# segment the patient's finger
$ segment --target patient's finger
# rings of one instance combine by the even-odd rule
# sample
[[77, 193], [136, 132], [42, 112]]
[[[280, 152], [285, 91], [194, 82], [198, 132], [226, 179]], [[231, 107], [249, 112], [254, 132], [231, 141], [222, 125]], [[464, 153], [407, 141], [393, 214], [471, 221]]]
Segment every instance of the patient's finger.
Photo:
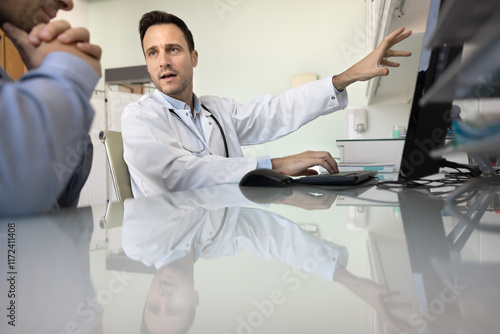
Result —
[[79, 50], [93, 57], [98, 60], [101, 60], [102, 50], [100, 46], [92, 44], [88, 43], [77, 43], [76, 45]]
[[30, 33], [29, 36], [30, 41], [33, 45], [38, 46], [42, 41], [49, 42], [53, 40], [63, 33], [70, 29], [71, 29], [71, 25], [67, 21], [61, 20], [52, 21], [47, 24], [41, 24], [34, 27]]
[[71, 44], [72, 43], [81, 42], [88, 43], [90, 40], [90, 34], [88, 30], [82, 27], [76, 27], [78, 28], [74, 28], [66, 30], [65, 32], [58, 36], [58, 39], [63, 43]]

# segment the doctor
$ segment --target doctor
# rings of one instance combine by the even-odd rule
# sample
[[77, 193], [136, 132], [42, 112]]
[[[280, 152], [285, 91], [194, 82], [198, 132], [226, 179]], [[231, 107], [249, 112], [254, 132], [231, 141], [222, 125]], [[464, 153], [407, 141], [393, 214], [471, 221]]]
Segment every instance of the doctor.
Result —
[[197, 97], [193, 92], [193, 69], [198, 63], [198, 53], [195, 49], [193, 37], [185, 23], [174, 15], [159, 11], [153, 11], [143, 15], [139, 25], [141, 43], [149, 73], [156, 88], [154, 94], [147, 94], [138, 101], [127, 106], [122, 114], [122, 131], [124, 143], [124, 158], [129, 168], [134, 196], [139, 197], [160, 194], [167, 191], [190, 189], [228, 183], [237, 183], [248, 172], [257, 168], [273, 168], [289, 175], [306, 174], [309, 167], [321, 165], [331, 173], [339, 172], [336, 163], [330, 153], [309, 151], [288, 157], [271, 159], [267, 157], [249, 158], [243, 156], [241, 145], [253, 145], [272, 141], [290, 133], [319, 116], [347, 107], [347, 95], [345, 88], [352, 83], [388, 73], [388, 69], [379, 65], [395, 67], [400, 65], [384, 58], [395, 56], [410, 56], [410, 52], [389, 50], [392, 46], [411, 35], [411, 31], [404, 32], [404, 28], [399, 29], [386, 37], [375, 51], [340, 75], [320, 80], [285, 92], [278, 96], [265, 95], [258, 97], [246, 106], [231, 99], [211, 96]]

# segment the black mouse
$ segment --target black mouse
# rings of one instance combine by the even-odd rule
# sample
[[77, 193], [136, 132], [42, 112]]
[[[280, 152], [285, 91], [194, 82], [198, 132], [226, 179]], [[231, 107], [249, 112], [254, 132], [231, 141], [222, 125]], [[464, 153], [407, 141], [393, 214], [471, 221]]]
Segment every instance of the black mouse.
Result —
[[256, 169], [247, 173], [241, 180], [239, 184], [240, 186], [263, 187], [286, 187], [292, 183], [292, 178], [277, 171], [272, 169]]

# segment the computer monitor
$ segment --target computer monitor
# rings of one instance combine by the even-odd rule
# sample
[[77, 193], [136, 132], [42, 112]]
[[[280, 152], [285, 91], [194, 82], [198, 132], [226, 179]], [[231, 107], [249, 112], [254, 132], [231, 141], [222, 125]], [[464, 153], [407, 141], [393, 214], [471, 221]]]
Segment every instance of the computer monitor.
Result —
[[456, 47], [442, 46], [431, 49], [426, 47], [436, 25], [440, 9], [445, 0], [432, 0], [430, 6], [422, 51], [420, 57], [419, 67], [406, 136], [399, 173], [398, 182], [403, 183], [437, 173], [444, 164], [445, 160], [432, 158], [429, 153], [433, 150], [444, 145], [448, 128], [450, 124], [451, 101], [447, 103], [429, 103], [423, 106], [419, 105], [420, 100], [447, 67], [456, 57], [460, 56], [462, 47]]

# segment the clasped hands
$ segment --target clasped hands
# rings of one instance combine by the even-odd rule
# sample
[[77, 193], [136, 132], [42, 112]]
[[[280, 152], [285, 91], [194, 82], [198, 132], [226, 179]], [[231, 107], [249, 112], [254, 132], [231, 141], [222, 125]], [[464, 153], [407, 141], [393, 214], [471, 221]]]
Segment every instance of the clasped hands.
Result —
[[77, 56], [85, 61], [101, 76], [101, 68], [100, 61], [102, 50], [99, 46], [90, 43], [90, 35], [87, 29], [83, 28], [72, 28], [68, 22], [63, 20], [59, 20], [50, 22], [46, 24], [39, 24], [33, 28], [29, 34], [15, 26], [5, 23], [2, 27], [6, 34], [12, 41], [18, 50], [25, 64], [28, 69], [34, 69], [38, 68], [49, 53], [60, 51], [67, 52]]

